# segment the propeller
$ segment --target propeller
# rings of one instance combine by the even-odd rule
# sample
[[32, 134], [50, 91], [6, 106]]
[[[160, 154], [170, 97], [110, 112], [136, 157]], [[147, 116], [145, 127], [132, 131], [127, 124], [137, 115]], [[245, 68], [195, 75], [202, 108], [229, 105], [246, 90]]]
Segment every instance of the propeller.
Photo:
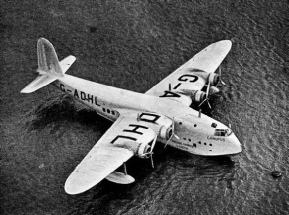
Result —
[[169, 83], [169, 90], [171, 93], [171, 83]]
[[219, 82], [220, 83], [225, 86], [226, 85], [224, 81], [222, 80], [221, 71], [221, 64], [219, 67], [219, 79], [220, 77]]
[[172, 134], [167, 142], [164, 147], [165, 149], [166, 147], [173, 137], [177, 138], [175, 139], [181, 139], [175, 134], [174, 130], [175, 132], [174, 128], [175, 122], [173, 117], [172, 123], [173, 121], [172, 128]]
[[149, 155], [151, 160], [152, 168], [154, 168], [154, 164], [152, 154], [153, 156], [153, 150], [155, 146], [157, 138], [157, 135], [156, 135], [150, 148], [150, 151], [144, 154], [144, 156], [145, 156]]
[[153, 155], [153, 151], [150, 156], [152, 168], [154, 168]]
[[209, 100], [208, 95], [209, 97], [210, 82], [209, 81], [207, 86], [206, 93], [206, 98], [199, 104], [199, 108], [206, 100], [209, 107], [210, 109], [211, 107], [211, 106], [208, 100]]

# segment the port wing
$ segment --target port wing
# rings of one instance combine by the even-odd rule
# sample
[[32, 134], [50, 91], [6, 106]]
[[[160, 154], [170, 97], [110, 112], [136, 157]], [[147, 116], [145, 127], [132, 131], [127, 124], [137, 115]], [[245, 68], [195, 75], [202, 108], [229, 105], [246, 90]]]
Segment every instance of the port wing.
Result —
[[207, 47], [198, 53], [191, 59], [180, 67], [167, 77], [159, 83], [146, 92], [146, 94], [152, 95], [165, 98], [172, 99], [176, 100], [188, 106], [193, 102], [188, 92], [196, 91], [200, 90], [204, 87], [207, 82], [210, 73], [214, 73], [231, 49], [232, 43], [230, 40], [224, 40], [212, 44]]

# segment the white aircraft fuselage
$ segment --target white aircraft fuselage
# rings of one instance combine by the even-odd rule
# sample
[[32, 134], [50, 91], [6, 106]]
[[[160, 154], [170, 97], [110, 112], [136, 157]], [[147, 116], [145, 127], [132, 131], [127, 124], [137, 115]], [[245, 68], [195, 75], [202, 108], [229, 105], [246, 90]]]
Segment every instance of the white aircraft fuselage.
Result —
[[[54, 85], [67, 94], [91, 108], [95, 110], [100, 115], [112, 121], [116, 121], [120, 114], [125, 113], [128, 109], [132, 113], [134, 109], [136, 119], [140, 112], [154, 116], [164, 116], [173, 119], [175, 129], [174, 133], [176, 134], [168, 144], [173, 147], [195, 154], [208, 156], [227, 155], [240, 153], [242, 149], [239, 141], [231, 129], [216, 120], [209, 117], [204, 114], [199, 115], [197, 111], [176, 101], [126, 90], [114, 87], [104, 85], [78, 78], [64, 73], [63, 77], [58, 78]], [[158, 138], [158, 141], [166, 143], [165, 139]]]
[[[225, 85], [221, 78], [221, 72], [220, 65], [231, 49], [232, 44], [231, 40], [223, 40], [212, 44], [208, 46], [156, 85], [143, 94], [100, 84], [65, 74], [76, 59], [73, 55], [68, 56], [59, 62], [56, 52], [52, 44], [44, 38], [39, 38], [37, 43], [38, 69], [39, 75], [31, 83], [21, 90], [21, 93], [31, 93], [51, 83], [64, 92], [96, 111], [100, 115], [114, 122], [110, 128], [106, 131], [66, 180], [64, 188], [67, 193], [72, 195], [82, 193], [90, 189], [105, 178], [110, 181], [122, 184], [129, 184], [135, 181], [134, 177], [127, 175], [126, 167], [124, 173], [115, 171], [132, 157], [136, 156], [140, 158], [150, 158], [153, 168], [153, 150], [157, 141], [194, 154], [209, 156], [230, 155], [242, 152], [241, 144], [230, 128], [219, 122], [191, 108], [192, 103], [201, 105], [205, 102], [210, 106], [208, 99], [209, 95], [220, 91], [217, 87], [218, 83]], [[214, 73], [219, 67], [219, 74]]]

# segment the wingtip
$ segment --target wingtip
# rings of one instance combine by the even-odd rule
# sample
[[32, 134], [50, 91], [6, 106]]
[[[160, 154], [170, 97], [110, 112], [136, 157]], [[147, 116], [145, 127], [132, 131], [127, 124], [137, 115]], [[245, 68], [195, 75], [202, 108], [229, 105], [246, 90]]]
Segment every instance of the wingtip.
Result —
[[232, 44], [232, 41], [230, 40], [222, 40], [218, 42], [223, 44], [221, 45], [231, 48]]
[[85, 190], [83, 191], [84, 190], [80, 190], [76, 188], [71, 186], [67, 183], [65, 183], [64, 189], [67, 194], [71, 195], [75, 195], [85, 192]]
[[19, 92], [21, 93], [25, 93], [25, 94], [33, 92], [27, 87], [26, 87], [24, 88]]
[[88, 184], [84, 183], [85, 181], [85, 179], [83, 178], [74, 177], [78, 175], [71, 174], [67, 179], [65, 183], [64, 188], [65, 192], [70, 195], [75, 195], [80, 194], [92, 188], [94, 184]]

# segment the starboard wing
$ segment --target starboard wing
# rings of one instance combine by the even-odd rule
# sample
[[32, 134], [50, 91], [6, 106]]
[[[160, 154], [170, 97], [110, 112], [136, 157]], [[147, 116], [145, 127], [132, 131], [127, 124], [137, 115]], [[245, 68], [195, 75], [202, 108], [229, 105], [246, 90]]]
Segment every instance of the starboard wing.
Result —
[[130, 149], [129, 147], [125, 147], [125, 143], [129, 144], [137, 147], [139, 143], [144, 141], [145, 139], [150, 140], [147, 136], [151, 136], [153, 131], [151, 129], [141, 125], [137, 120], [131, 117], [127, 117], [120, 116], [114, 123], [108, 131], [102, 136], [98, 142], [86, 156], [82, 161], [70, 175], [66, 181], [65, 186], [65, 191], [69, 194], [78, 194], [86, 191], [94, 186], [102, 180], [112, 172], [114, 171], [135, 154], [134, 150]]
[[212, 44], [207, 47], [198, 53], [191, 59], [180, 67], [167, 77], [159, 83], [146, 92], [146, 94], [176, 100], [188, 106], [192, 103], [192, 99], [185, 92], [189, 90], [200, 90], [203, 88], [207, 81], [209, 74], [215, 72], [231, 49], [232, 43], [230, 40], [224, 40]]
[[119, 167], [130, 158], [133, 156], [133, 152], [127, 149], [110, 146], [106, 147], [94, 147], [87, 155], [83, 160], [76, 168], [68, 178], [65, 184], [65, 189], [66, 193], [71, 194], [78, 194], [84, 192], [88, 190], [94, 186], [102, 180], [108, 175]]

